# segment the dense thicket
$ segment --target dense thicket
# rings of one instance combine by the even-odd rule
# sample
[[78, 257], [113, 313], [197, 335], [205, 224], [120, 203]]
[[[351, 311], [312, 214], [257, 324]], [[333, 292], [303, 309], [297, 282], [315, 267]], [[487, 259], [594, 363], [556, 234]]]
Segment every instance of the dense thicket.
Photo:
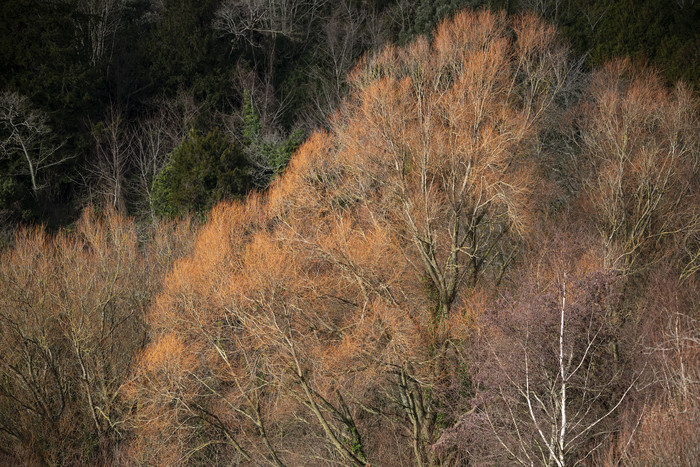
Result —
[[192, 223], [185, 220], [138, 232], [134, 222], [115, 213], [99, 216], [87, 209], [72, 231], [61, 231], [53, 236], [40, 228], [22, 229], [17, 232], [13, 247], [0, 256], [0, 286], [3, 291], [0, 301], [0, 448], [5, 463], [21, 462], [32, 465], [66, 465], [119, 462], [114, 457], [114, 448], [129, 432], [125, 424], [130, 408], [124, 401], [121, 392], [138, 352], [148, 340], [145, 314], [167, 271], [177, 257], [190, 251], [194, 231]]
[[[93, 148], [90, 160], [71, 156], [80, 139], [62, 138], [51, 113], [15, 91], [3, 93], [4, 148], [14, 169], [0, 194], [17, 209], [30, 209], [11, 195], [19, 185], [37, 206], [61, 192], [51, 169], [85, 166], [84, 198], [100, 203], [100, 213], [88, 208], [70, 230], [19, 229], [0, 257], [0, 450], [6, 463], [47, 464], [272, 465], [688, 465], [698, 458], [700, 249], [700, 107], [692, 84], [669, 85], [661, 74], [629, 60], [614, 60], [589, 72], [570, 50], [561, 34], [539, 16], [463, 10], [425, 36], [434, 19], [452, 12], [461, 2], [368, 3], [250, 2], [164, 2], [154, 11], [135, 1], [119, 13], [121, 22], [150, 10], [149, 23], [123, 31], [151, 36], [160, 49], [140, 49], [153, 60], [148, 69], [126, 61], [120, 71], [129, 99], [115, 99], [88, 118], [84, 144]], [[90, 2], [77, 2], [84, 12], [85, 66], [93, 67], [119, 56], [120, 28], [103, 31]], [[311, 87], [290, 85], [300, 71], [288, 57], [323, 54], [324, 75], [300, 79]], [[232, 83], [206, 74], [226, 61], [209, 61], [205, 52], [223, 45], [237, 61]], [[563, 21], [577, 2], [520, 2]], [[406, 42], [371, 51], [346, 75], [355, 53], [390, 36]], [[293, 121], [314, 122], [329, 116], [303, 143]], [[372, 8], [397, 22], [381, 25], [361, 13]], [[209, 212], [198, 233], [185, 213]], [[330, 15], [320, 47], [314, 24]], [[139, 224], [122, 213], [131, 211], [151, 221]], [[171, 77], [173, 89], [152, 89]], [[174, 62], [182, 73], [174, 77], [166, 68]], [[151, 76], [148, 87], [129, 86]]]
[[[657, 452], [658, 437], [636, 431], [685, 413], [670, 436], [692, 443], [699, 434], [689, 425], [696, 413], [697, 305], [691, 304], [697, 272], [686, 272], [694, 257], [684, 242], [698, 234], [698, 105], [682, 84], [670, 92], [654, 74], [617, 61], [582, 83], [555, 31], [534, 17], [460, 13], [438, 28], [431, 43], [422, 37], [402, 48], [388, 47], [364, 60], [349, 77], [350, 95], [327, 131], [316, 131], [301, 147], [284, 176], [263, 197], [255, 195], [240, 203], [218, 205], [199, 237], [193, 256], [176, 264], [149, 317], [154, 340], [145, 350], [126, 393], [137, 406], [134, 437], [127, 454], [144, 463], [225, 463], [293, 465], [366, 465], [573, 464], [579, 462], [670, 462], [689, 457], [677, 443]], [[651, 290], [657, 290], [665, 310], [647, 301]], [[551, 165], [553, 158], [569, 158], [563, 169]], [[649, 271], [663, 265], [663, 279]], [[668, 333], [678, 323], [675, 345]]]

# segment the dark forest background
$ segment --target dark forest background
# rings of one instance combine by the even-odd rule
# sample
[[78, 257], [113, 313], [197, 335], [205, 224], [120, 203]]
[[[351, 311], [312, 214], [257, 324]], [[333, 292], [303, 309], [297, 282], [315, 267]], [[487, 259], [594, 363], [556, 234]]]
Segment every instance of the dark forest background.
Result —
[[630, 57], [636, 62], [656, 65], [669, 85], [681, 78], [697, 88], [700, 78], [699, 3], [691, 1], [665, 0], [433, 0], [340, 0], [219, 1], [215, 0], [3, 0], [0, 9], [0, 142], [0, 217], [5, 226], [5, 239], [15, 224], [40, 222], [52, 227], [69, 224], [86, 204], [107, 205], [143, 218], [205, 210], [220, 198], [238, 198], [252, 188], [265, 188], [310, 130], [325, 124], [346, 91], [345, 76], [360, 55], [388, 43], [404, 44], [419, 35], [429, 35], [438, 22], [462, 7], [503, 9], [510, 13], [532, 10], [557, 25], [587, 70], [615, 57]]

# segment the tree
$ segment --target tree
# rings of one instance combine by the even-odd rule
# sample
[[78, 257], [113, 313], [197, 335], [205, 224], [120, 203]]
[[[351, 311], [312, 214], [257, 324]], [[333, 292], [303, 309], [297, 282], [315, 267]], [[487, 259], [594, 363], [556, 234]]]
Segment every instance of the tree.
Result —
[[224, 305], [232, 297], [227, 293], [233, 265], [240, 264], [243, 253], [241, 247], [259, 223], [255, 203], [251, 202], [247, 207], [223, 203], [212, 211], [209, 223], [198, 239], [196, 256], [212, 253], [205, 261], [191, 258], [179, 263], [170, 274], [160, 301], [154, 308], [150, 323], [154, 328], [154, 341], [145, 352], [126, 394], [138, 407], [134, 422], [137, 436], [131, 446], [129, 454], [135, 458], [158, 463], [179, 463], [193, 458], [214, 463], [220, 456], [241, 461], [272, 462], [277, 456], [273, 443], [274, 437], [267, 434], [266, 424], [276, 397], [275, 388], [269, 383], [270, 373], [268, 355], [260, 351], [260, 343], [253, 341], [242, 320], [246, 315]]
[[592, 459], [595, 464], [656, 465], [681, 465], [692, 464], [698, 455], [698, 431], [694, 425], [700, 408], [699, 373], [698, 358], [700, 354], [700, 329], [698, 325], [700, 291], [692, 276], [681, 279], [672, 264], [666, 263], [657, 268], [640, 285], [634, 296], [627, 299], [627, 306], [633, 309], [637, 319], [628, 320], [622, 341], [638, 343], [636, 358], [630, 362], [636, 370], [645, 369], [621, 414], [617, 431]]
[[315, 126], [327, 125], [329, 119], [340, 103], [347, 90], [346, 77], [363, 51], [373, 45], [380, 47], [379, 42], [372, 43], [372, 31], [370, 27], [374, 18], [369, 13], [347, 1], [343, 1], [338, 3], [323, 25], [323, 31], [313, 50], [314, 64], [307, 71], [308, 80], [313, 90], [310, 100], [310, 109], [306, 118], [311, 120]]
[[559, 248], [549, 244], [543, 251], [558, 251], [553, 259], [546, 258], [545, 253], [533, 263], [533, 267], [520, 275], [524, 282], [516, 294], [504, 297], [484, 316], [482, 365], [475, 360], [475, 379], [479, 387], [475, 404], [478, 410], [471, 412], [460, 421], [464, 425], [481, 425], [490, 428], [492, 440], [485, 436], [481, 442], [495, 450], [499, 445], [504, 450], [503, 457], [495, 456], [495, 462], [516, 462], [523, 465], [541, 464], [561, 466], [583, 462], [591, 457], [614, 432], [621, 407], [640, 375], [628, 375], [624, 355], [619, 353], [615, 341], [620, 334], [616, 308], [621, 306], [620, 278], [602, 268], [602, 259], [569, 237]]
[[202, 212], [210, 207], [217, 201], [223, 198], [243, 195], [248, 190], [248, 169], [245, 159], [237, 145], [231, 143], [217, 130], [212, 131], [204, 136], [192, 129], [189, 134], [171, 154], [168, 163], [155, 179], [153, 183], [152, 194], [155, 211], [161, 215], [176, 216], [188, 212]]
[[191, 95], [180, 93], [177, 97], [160, 102], [157, 108], [151, 115], [139, 120], [131, 130], [135, 148], [134, 163], [135, 179], [131, 180], [132, 184], [131, 188], [136, 193], [135, 210], [139, 214], [148, 213], [152, 220], [156, 220], [156, 214], [153, 195], [154, 182], [167, 165], [169, 156], [186, 135], [189, 128], [192, 128], [202, 106], [196, 105]]
[[273, 42], [280, 36], [298, 40], [310, 34], [309, 26], [327, 0], [227, 0], [221, 4], [215, 15], [214, 27], [235, 38], [246, 40], [252, 46], [257, 46], [256, 35], [267, 36], [271, 37]]
[[[432, 47], [421, 37], [401, 52], [389, 47], [357, 68], [350, 80], [355, 97], [348, 107], [345, 126], [348, 130], [337, 136], [344, 150], [340, 158], [353, 168], [354, 198], [372, 209], [369, 201], [378, 190], [397, 202], [392, 208], [374, 214], [387, 222], [411, 244], [436, 295], [436, 316], [448, 312], [464, 282], [473, 286], [491, 262], [504, 267], [513, 251], [498, 251], [512, 232], [523, 232], [529, 223], [532, 183], [527, 167], [527, 155], [567, 78], [568, 67], [566, 49], [558, 45], [554, 30], [529, 15], [509, 23], [503, 15], [485, 12], [474, 14], [461, 12], [438, 28]], [[507, 38], [508, 28], [513, 28], [514, 39]]]
[[237, 67], [239, 76], [241, 70], [250, 70], [246, 77], [245, 83], [239, 84], [240, 93], [248, 92], [252, 94], [267, 129], [279, 128], [281, 116], [288, 118], [296, 113], [295, 108], [289, 108], [290, 103], [300, 92], [298, 79], [305, 68], [298, 65], [311, 40], [314, 29], [321, 18], [327, 0], [232, 0], [222, 2], [216, 12], [212, 25], [221, 37], [231, 38], [232, 48], [242, 51]]
[[584, 175], [584, 190], [581, 194], [584, 208], [596, 226], [607, 252], [607, 266], [629, 273], [640, 272], [659, 259], [673, 252], [674, 244], [684, 238], [692, 238], [700, 228], [697, 198], [697, 182], [700, 178], [700, 150], [698, 108], [696, 99], [684, 85], [680, 84], [673, 90], [665, 89], [655, 72], [636, 68], [624, 61], [613, 63], [595, 74], [590, 93], [592, 98], [584, 104], [581, 119], [581, 162], [579, 169]]
[[0, 282], [3, 292], [0, 302], [0, 366], [3, 377], [0, 381], [0, 447], [14, 461], [48, 464], [88, 464], [106, 462], [113, 458], [116, 446], [125, 434], [124, 423], [130, 409], [124, 404], [120, 391], [137, 352], [146, 341], [145, 311], [166, 270], [177, 255], [188, 251], [186, 238], [191, 235], [191, 225], [187, 220], [174, 229], [172, 225], [162, 224], [159, 232], [151, 232], [152, 241], [141, 244], [135, 223], [111, 211], [101, 218], [88, 208], [72, 232], [62, 231], [52, 236], [40, 228], [25, 228], [18, 231], [14, 244], [0, 255]]
[[96, 160], [90, 168], [97, 180], [97, 189], [111, 208], [124, 213], [126, 206], [126, 194], [127, 177], [134, 157], [135, 147], [134, 137], [128, 130], [123, 116], [119, 109], [111, 105], [105, 121], [93, 126], [92, 134], [95, 141]]
[[22, 160], [19, 175], [29, 175], [33, 197], [38, 200], [40, 190], [45, 187], [41, 177], [47, 169], [62, 164], [71, 158], [63, 156], [59, 153], [62, 143], [56, 142], [56, 137], [48, 123], [48, 115], [34, 108], [26, 97], [13, 92], [4, 92], [0, 98], [0, 123], [3, 133], [0, 148], [3, 158], [18, 158]]
[[74, 6], [74, 25], [76, 32], [76, 36], [80, 38], [79, 44], [89, 50], [89, 61], [92, 67], [98, 66], [107, 54], [109, 60], [114, 45], [115, 37], [120, 27], [122, 13], [127, 7], [127, 3], [123, 0], [73, 0]]
[[254, 106], [250, 93], [246, 90], [244, 93], [242, 142], [243, 150], [250, 165], [253, 183], [258, 187], [263, 189], [267, 188], [274, 177], [281, 175], [287, 165], [292, 154], [301, 143], [303, 132], [299, 129], [293, 131], [285, 138], [281, 135], [264, 131], [259, 115]]

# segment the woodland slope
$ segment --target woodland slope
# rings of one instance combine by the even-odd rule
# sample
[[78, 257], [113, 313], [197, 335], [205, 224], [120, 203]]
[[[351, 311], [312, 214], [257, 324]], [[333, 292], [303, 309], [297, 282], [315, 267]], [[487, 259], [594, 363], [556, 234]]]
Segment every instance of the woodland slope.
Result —
[[533, 15], [461, 11], [438, 27], [431, 40], [421, 36], [404, 46], [388, 46], [366, 55], [348, 76], [348, 94], [325, 128], [314, 131], [295, 153], [283, 175], [272, 180], [269, 190], [216, 205], [198, 232], [188, 220], [158, 223], [145, 232], [113, 210], [99, 216], [88, 210], [74, 231], [52, 234], [24, 228], [0, 260], [0, 360], [0, 445], [6, 458], [37, 464], [216, 465], [618, 465], [690, 465], [698, 459], [700, 251], [700, 132], [697, 97], [684, 83], [669, 89], [656, 72], [619, 60], [590, 73], [583, 71], [554, 27]]

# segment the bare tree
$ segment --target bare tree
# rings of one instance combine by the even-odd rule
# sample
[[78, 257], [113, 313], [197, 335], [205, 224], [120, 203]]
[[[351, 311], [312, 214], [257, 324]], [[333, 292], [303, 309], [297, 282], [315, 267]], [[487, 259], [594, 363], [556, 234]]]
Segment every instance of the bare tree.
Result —
[[[215, 15], [213, 27], [224, 35], [231, 36], [234, 41], [242, 42], [251, 48], [253, 52], [252, 72], [260, 76], [253, 78], [262, 82], [262, 86], [252, 83], [250, 74], [239, 65], [237, 72], [239, 82], [242, 76], [246, 83], [238, 89], [250, 91], [258, 102], [264, 123], [269, 124], [274, 121], [273, 115], [281, 115], [286, 105], [285, 99], [278, 100], [272, 83], [276, 81], [275, 73], [277, 62], [277, 52], [276, 47], [278, 38], [285, 38], [292, 41], [303, 43], [307, 40], [320, 13], [327, 0], [227, 0], [221, 4]], [[260, 48], [264, 52], [261, 58]]]
[[96, 159], [92, 164], [90, 170], [97, 179], [98, 191], [113, 208], [121, 212], [126, 208], [126, 179], [134, 154], [134, 134], [129, 132], [120, 110], [111, 104], [108, 109], [105, 121], [93, 126], [92, 134], [95, 141]]
[[586, 209], [598, 230], [608, 253], [607, 264], [626, 273], [639, 272], [671, 252], [685, 238], [690, 271], [696, 262], [693, 241], [700, 230], [697, 187], [700, 176], [700, 150], [698, 105], [690, 90], [680, 83], [674, 90], [667, 90], [654, 72], [635, 68], [627, 62], [614, 62], [594, 76], [591, 92], [592, 99], [583, 105], [581, 173], [588, 173], [582, 195]]
[[155, 215], [152, 198], [152, 185], [154, 181], [168, 162], [170, 153], [179, 144], [190, 129], [201, 108], [189, 93], [179, 92], [175, 98], [158, 103], [154, 112], [145, 118], [140, 120], [128, 129], [124, 139], [133, 141], [133, 164], [134, 176], [129, 179], [129, 188], [139, 196], [136, 202], [136, 210], [142, 213], [147, 212], [151, 219], [155, 219]]
[[238, 40], [244, 40], [252, 46], [257, 46], [255, 35], [260, 35], [274, 38], [281, 36], [294, 40], [303, 40], [309, 33], [309, 27], [316, 18], [321, 8], [328, 0], [226, 0], [216, 12], [214, 23], [214, 28], [232, 36]]
[[522, 156], [536, 142], [541, 125], [566, 82], [569, 69], [566, 50], [558, 45], [554, 30], [532, 16], [526, 16], [512, 23], [517, 39], [512, 41], [506, 37], [507, 20], [503, 15], [488, 13], [473, 14], [462, 12], [438, 28], [432, 47], [421, 37], [403, 51], [388, 48], [356, 69], [350, 80], [358, 100], [348, 107], [348, 131], [338, 136], [345, 151], [343, 157], [353, 167], [358, 199], [367, 199], [366, 190], [379, 186], [399, 203], [388, 215], [381, 213], [415, 249], [424, 270], [436, 291], [436, 313], [448, 312], [463, 283], [475, 284], [487, 266], [500, 256], [501, 265], [508, 262], [511, 252], [500, 254], [499, 249], [513, 230], [523, 232], [529, 221], [532, 182]]
[[327, 122], [329, 117], [339, 104], [345, 92], [346, 76], [355, 62], [361, 50], [366, 46], [369, 39], [366, 34], [365, 27], [368, 21], [367, 14], [363, 11], [355, 8], [348, 2], [344, 1], [338, 3], [332, 14], [323, 25], [323, 40], [318, 43], [315, 54], [322, 65], [310, 70], [311, 77], [317, 78], [322, 77], [320, 89], [315, 93], [314, 102], [319, 122]]
[[570, 0], [567, 1], [563, 0], [521, 0], [519, 1], [521, 8], [530, 10], [545, 18], [550, 19], [556, 23], [560, 13], [565, 7], [570, 7]]
[[40, 191], [44, 186], [39, 176], [47, 169], [65, 162], [72, 157], [60, 157], [58, 152], [64, 143], [57, 143], [53, 132], [48, 123], [48, 117], [45, 113], [34, 108], [26, 97], [13, 92], [4, 92], [0, 98], [0, 124], [4, 133], [0, 142], [1, 157], [11, 157], [19, 155], [24, 161], [25, 173], [30, 176], [32, 192], [36, 199]]
[[88, 48], [90, 55], [90, 63], [94, 68], [107, 54], [111, 54], [115, 37], [121, 22], [121, 16], [126, 6], [126, 0], [73, 0], [76, 9], [82, 16], [76, 14], [74, 23], [78, 39], [82, 42], [82, 46]]
[[615, 430], [615, 417], [640, 376], [626, 374], [624, 360], [615, 352], [615, 309], [619, 304], [619, 279], [599, 267], [602, 261], [584, 250], [578, 258], [569, 256], [558, 261], [539, 260], [517, 297], [503, 298], [487, 318], [488, 326], [485, 331], [486, 364], [476, 372], [481, 385], [479, 411], [469, 416], [473, 423], [485, 423], [491, 430], [496, 442], [505, 450], [506, 458], [524, 465], [540, 464], [562, 466], [583, 462], [596, 452]]
[[168, 156], [176, 144], [168, 138], [163, 125], [167, 125], [162, 114], [160, 114], [147, 120], [139, 122], [134, 132], [135, 155], [134, 162], [137, 177], [135, 191], [139, 193], [144, 201], [151, 219], [155, 220], [152, 197], [152, 186], [153, 182], [167, 164]]
[[[146, 331], [143, 319], [146, 308], [174, 256], [171, 249], [140, 245], [135, 223], [109, 210], [103, 218], [88, 209], [76, 224], [74, 233], [61, 232], [52, 236], [39, 228], [19, 229], [14, 246], [0, 254], [0, 283], [3, 293], [0, 299], [0, 369], [3, 375], [0, 385], [0, 447], [17, 461], [47, 464], [103, 463], [112, 458], [116, 444], [124, 434], [124, 421], [128, 411], [121, 398], [120, 390], [137, 352], [145, 343]], [[173, 239], [183, 236], [169, 229]]]
[[[133, 449], [159, 461], [173, 454], [177, 463], [196, 452], [203, 456], [217, 456], [210, 446], [211, 439], [240, 460], [277, 465], [302, 463], [316, 455], [357, 465], [365, 465], [364, 454], [358, 444], [361, 440], [353, 414], [342, 396], [327, 392], [312, 368], [327, 344], [312, 331], [321, 327], [332, 329], [340, 324], [343, 315], [327, 316], [311, 304], [317, 289], [299, 270], [297, 260], [289, 249], [259, 230], [260, 222], [257, 201], [249, 201], [248, 205], [219, 206], [212, 214], [212, 222], [199, 238], [201, 247], [216, 250], [219, 261], [186, 261], [174, 274], [151, 318], [157, 338], [147, 351], [129, 393], [141, 406], [136, 421], [141, 440]], [[195, 287], [184, 293], [180, 286], [196, 277], [207, 277], [211, 286]], [[153, 446], [162, 442], [163, 431], [176, 444], [161, 451]], [[211, 435], [204, 443], [198, 433], [197, 424], [204, 424]], [[221, 229], [231, 229], [236, 242], [217, 236]], [[312, 429], [313, 436], [300, 434], [299, 424]]]

